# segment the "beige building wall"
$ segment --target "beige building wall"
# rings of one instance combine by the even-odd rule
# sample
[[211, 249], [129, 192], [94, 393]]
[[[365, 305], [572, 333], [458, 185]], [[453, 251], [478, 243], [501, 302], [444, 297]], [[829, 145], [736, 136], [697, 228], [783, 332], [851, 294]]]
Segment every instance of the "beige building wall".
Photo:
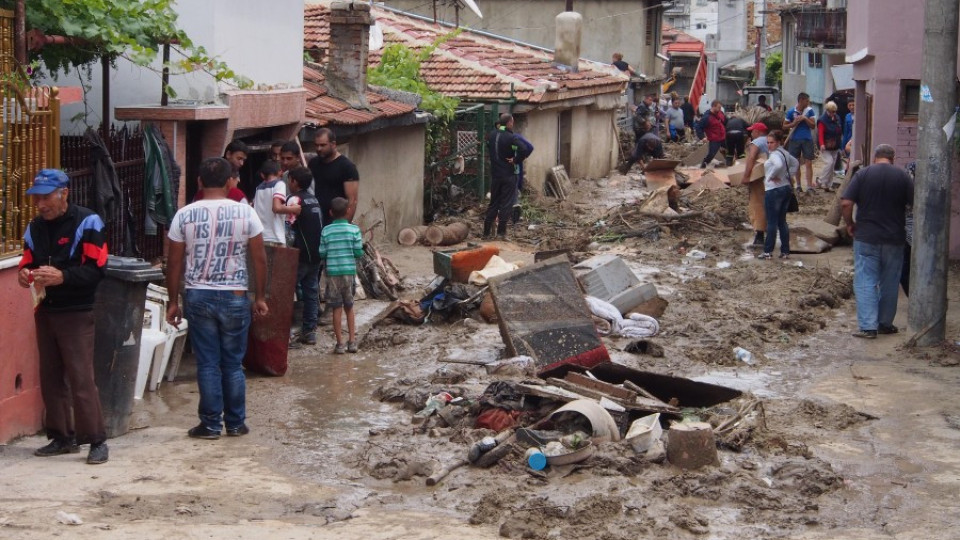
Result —
[[600, 178], [608, 175], [612, 169], [616, 166], [619, 155], [619, 144], [614, 124], [614, 110], [597, 110], [586, 107], [580, 107], [574, 110], [573, 119], [571, 162], [571, 170], [567, 172], [573, 178]]
[[529, 188], [539, 193], [543, 193], [543, 188], [549, 169], [557, 164], [558, 124], [558, 111], [553, 110], [533, 111], [522, 115], [523, 122], [518, 125], [518, 132], [534, 145], [534, 152], [525, 162], [524, 166], [525, 180]]
[[425, 125], [419, 125], [384, 129], [352, 137], [348, 144], [338, 145], [338, 149], [356, 164], [360, 177], [358, 207], [354, 221], [364, 230], [380, 220], [384, 221], [385, 227], [377, 227], [374, 238], [378, 241], [395, 241], [400, 229], [423, 223], [424, 198]]

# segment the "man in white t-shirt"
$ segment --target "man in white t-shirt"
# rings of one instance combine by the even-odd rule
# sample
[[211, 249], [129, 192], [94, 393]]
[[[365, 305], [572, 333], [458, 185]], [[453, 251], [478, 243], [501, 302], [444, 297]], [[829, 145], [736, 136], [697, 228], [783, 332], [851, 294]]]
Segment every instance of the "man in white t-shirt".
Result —
[[[201, 423], [187, 432], [191, 438], [218, 439], [224, 425], [228, 436], [247, 435], [245, 401], [245, 380], [242, 363], [246, 350], [251, 319], [251, 306], [247, 294], [248, 286], [247, 251], [254, 266], [255, 286], [254, 316], [265, 317], [268, 312], [265, 296], [266, 259], [262, 224], [252, 208], [227, 198], [227, 182], [232, 173], [232, 166], [224, 158], [208, 158], [201, 163], [199, 180], [205, 198], [180, 209], [173, 218], [168, 235], [170, 243], [166, 277], [170, 298], [165, 320], [177, 328], [184, 316], [190, 321], [189, 335], [196, 358], [200, 398], [198, 412]], [[178, 299], [181, 281], [185, 284], [183, 312]]]
[[263, 235], [264, 242], [270, 245], [286, 246], [286, 238], [285, 215], [296, 215], [299, 211], [299, 206], [294, 205], [286, 206], [287, 192], [287, 186], [279, 176], [280, 168], [276, 162], [268, 160], [261, 167], [259, 172], [262, 181], [256, 188], [256, 193], [254, 197], [254, 208], [264, 228]]

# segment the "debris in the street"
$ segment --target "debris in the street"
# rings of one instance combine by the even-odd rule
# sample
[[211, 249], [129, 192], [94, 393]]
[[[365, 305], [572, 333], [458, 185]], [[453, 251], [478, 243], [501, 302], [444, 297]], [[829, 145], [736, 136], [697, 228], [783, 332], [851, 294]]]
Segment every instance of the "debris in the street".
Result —
[[841, 215], [841, 202], [842, 196], [850, 182], [854, 174], [860, 170], [865, 165], [860, 161], [852, 161], [849, 165], [845, 176], [840, 186], [836, 191], [833, 202], [830, 207], [824, 221], [832, 225], [836, 226], [840, 225]]
[[485, 286], [488, 282], [489, 278], [511, 272], [519, 268], [519, 265], [507, 262], [497, 255], [493, 255], [482, 269], [472, 271], [469, 276], [468, 282], [474, 285]]
[[822, 253], [831, 249], [831, 245], [823, 240], [807, 227], [790, 227], [790, 249], [791, 253], [808, 253], [813, 254]]
[[639, 418], [631, 423], [630, 427], [627, 432], [625, 439], [631, 446], [637, 454], [644, 454], [659, 440], [662, 433], [662, 428], [660, 422], [660, 413], [655, 413]]
[[664, 351], [663, 347], [648, 340], [637, 340], [626, 345], [623, 350], [630, 353], [637, 354], [643, 354], [655, 357], [664, 357]]
[[556, 466], [568, 465], [581, 462], [592, 456], [596, 449], [591, 440], [587, 439], [579, 445], [575, 447], [568, 447], [560, 442], [551, 442], [544, 448], [545, 460], [551, 467]]
[[669, 304], [669, 302], [661, 297], [656, 297], [642, 303], [639, 305], [634, 307], [628, 317], [636, 313], [659, 319], [663, 316]]
[[733, 350], [736, 359], [741, 361], [749, 365], [753, 365], [754, 361], [752, 353], [748, 350], [741, 347], [735, 347]]
[[56, 513], [56, 518], [59, 523], [67, 525], [80, 525], [84, 523], [82, 519], [76, 514], [72, 513], [68, 513], [61, 510]]
[[547, 464], [547, 458], [541, 450], [537, 447], [532, 447], [527, 449], [524, 455], [526, 462], [531, 469], [537, 471], [543, 470]]
[[713, 430], [709, 423], [701, 422], [678, 422], [671, 425], [668, 433], [667, 458], [670, 463], [686, 470], [698, 469], [707, 465], [719, 465], [719, 460]]
[[676, 185], [662, 186], [655, 191], [645, 200], [640, 204], [639, 209], [644, 215], [651, 216], [663, 215], [669, 209], [679, 212], [679, 189]]
[[597, 333], [569, 262], [563, 258], [556, 258], [526, 267], [492, 278], [489, 282], [499, 321], [500, 331], [509, 356], [527, 355], [535, 359], [541, 375], [566, 364], [578, 365], [588, 369], [597, 364], [609, 361], [609, 354]]
[[432, 486], [436, 485], [453, 471], [467, 464], [469, 462], [465, 459], [460, 459], [450, 464], [442, 467], [427, 478], [425, 482], [427, 486]]
[[609, 333], [613, 335], [634, 338], [652, 337], [659, 333], [659, 323], [651, 317], [645, 315], [634, 313], [627, 318], [622, 317], [619, 310], [611, 304], [588, 295], [585, 299], [593, 314], [610, 323]]
[[570, 179], [563, 165], [559, 165], [550, 168], [544, 186], [546, 194], [554, 197], [562, 201], [566, 199], [569, 191]]
[[520, 356], [483, 364], [488, 374], [494, 374], [505, 375], [509, 374], [526, 375], [533, 375], [535, 371], [536, 365], [533, 359], [528, 356]]
[[706, 144], [701, 144], [695, 149], [680, 161], [684, 167], [692, 167], [700, 165], [706, 157], [709, 152], [709, 146]]
[[463, 283], [467, 282], [471, 272], [482, 269], [492, 257], [499, 254], [499, 248], [493, 245], [483, 245], [475, 248], [463, 250], [457, 250], [435, 251], [433, 255], [433, 267], [435, 273], [455, 282]]
[[576, 264], [573, 268], [582, 287], [587, 295], [601, 299], [615, 306], [621, 314], [625, 314], [635, 307], [658, 296], [656, 287], [653, 283], [642, 284], [633, 272], [620, 257], [610, 254], [602, 254]]
[[423, 235], [427, 229], [427, 225], [417, 225], [417, 226], [401, 229], [398, 234], [398, 243], [404, 246], [413, 246], [423, 241]]
[[466, 240], [469, 235], [470, 229], [469, 224], [462, 222], [455, 222], [444, 225], [431, 225], [426, 229], [422, 235], [423, 240], [429, 245], [436, 246], [448, 246], [457, 244]]
[[625, 366], [608, 362], [591, 368], [590, 372], [600, 380], [615, 384], [624, 384], [628, 381], [644, 389], [660, 401], [682, 407], [709, 407], [735, 399], [742, 395], [741, 391], [730, 388], [669, 375], [638, 370]]
[[595, 401], [587, 399], [580, 399], [566, 404], [553, 412], [550, 416], [555, 425], [563, 425], [567, 423], [572, 426], [578, 426], [577, 416], [585, 421], [593, 437], [599, 442], [612, 441], [619, 441], [621, 437], [619, 428], [611, 415]]

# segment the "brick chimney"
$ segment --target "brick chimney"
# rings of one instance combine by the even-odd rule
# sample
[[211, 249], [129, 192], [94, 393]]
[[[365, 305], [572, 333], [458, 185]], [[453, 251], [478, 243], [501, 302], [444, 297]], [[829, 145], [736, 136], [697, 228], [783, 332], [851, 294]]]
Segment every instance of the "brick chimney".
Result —
[[364, 94], [367, 90], [367, 69], [369, 49], [369, 28], [371, 24], [370, 4], [366, 3], [335, 1], [330, 6], [330, 32], [329, 47], [326, 66], [326, 84], [329, 94], [348, 103], [353, 108], [370, 109]]

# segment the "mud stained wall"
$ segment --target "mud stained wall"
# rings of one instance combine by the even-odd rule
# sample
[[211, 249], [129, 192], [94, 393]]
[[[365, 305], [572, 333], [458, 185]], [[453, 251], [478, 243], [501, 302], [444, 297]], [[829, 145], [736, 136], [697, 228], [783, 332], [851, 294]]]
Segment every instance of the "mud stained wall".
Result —
[[[375, 238], [395, 241], [397, 233], [403, 228], [421, 224], [423, 220], [423, 197], [425, 146], [425, 126], [419, 125], [384, 129], [352, 137], [346, 145], [339, 145], [338, 149], [355, 163], [360, 176], [358, 206], [354, 221], [364, 229], [382, 218], [386, 227], [377, 229]], [[385, 209], [383, 213], [377, 208], [381, 203]], [[367, 213], [366, 218], [361, 222], [360, 217]]]
[[39, 384], [38, 356], [31, 298], [29, 292], [18, 285], [16, 259], [0, 260], [0, 343], [3, 347], [3, 357], [0, 363], [0, 445], [20, 436], [36, 433], [41, 427], [43, 408]]
[[567, 172], [571, 178], [600, 178], [609, 174], [611, 169], [615, 167], [618, 156], [618, 141], [614, 124], [614, 110], [597, 110], [586, 107], [579, 107], [573, 113], [572, 147], [571, 170]]
[[559, 111], [555, 110], [533, 111], [522, 116], [523, 121], [518, 127], [518, 132], [533, 144], [534, 152], [524, 163], [524, 173], [526, 185], [537, 193], [543, 193], [543, 188], [549, 169], [558, 163], [558, 123]]

